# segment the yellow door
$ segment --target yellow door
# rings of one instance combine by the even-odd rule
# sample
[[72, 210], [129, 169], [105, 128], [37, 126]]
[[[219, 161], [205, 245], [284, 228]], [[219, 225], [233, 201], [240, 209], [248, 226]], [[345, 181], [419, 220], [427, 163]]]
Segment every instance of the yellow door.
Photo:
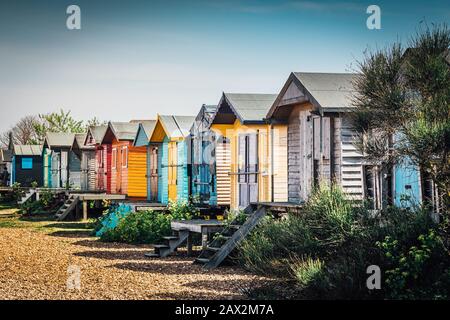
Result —
[[175, 142], [169, 142], [168, 148], [169, 150], [169, 155], [168, 153], [169, 158], [168, 179], [169, 186], [168, 187], [169, 196], [169, 200], [176, 201], [177, 199], [177, 143]]

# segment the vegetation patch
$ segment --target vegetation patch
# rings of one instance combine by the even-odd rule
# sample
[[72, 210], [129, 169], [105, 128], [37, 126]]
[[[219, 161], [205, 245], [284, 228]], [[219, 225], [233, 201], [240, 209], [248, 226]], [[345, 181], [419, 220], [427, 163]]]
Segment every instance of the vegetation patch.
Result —
[[[281, 282], [289, 282], [295, 290], [289, 294], [294, 298], [325, 299], [404, 299], [450, 299], [450, 256], [438, 231], [438, 226], [433, 223], [425, 211], [415, 212], [397, 208], [390, 208], [375, 215], [363, 205], [347, 200], [341, 190], [336, 187], [321, 186], [313, 194], [300, 215], [291, 215], [288, 219], [278, 220], [268, 217], [262, 223], [239, 247], [240, 265], [253, 272], [263, 275], [272, 275]], [[369, 275], [366, 272], [369, 265], [378, 265], [382, 273], [382, 285], [380, 290], [369, 290], [365, 284]], [[261, 292], [270, 292], [260, 288], [254, 292], [257, 298]]]
[[[133, 212], [113, 211], [100, 219], [100, 228], [97, 233], [102, 241], [109, 242], [120, 242], [136, 244], [148, 244], [161, 242], [163, 237], [171, 235], [171, 220], [189, 220], [198, 215], [198, 210], [188, 202], [184, 202], [171, 202], [168, 207], [168, 212], [148, 211]], [[105, 227], [107, 220], [112, 227]], [[114, 223], [109, 222], [114, 221]]]

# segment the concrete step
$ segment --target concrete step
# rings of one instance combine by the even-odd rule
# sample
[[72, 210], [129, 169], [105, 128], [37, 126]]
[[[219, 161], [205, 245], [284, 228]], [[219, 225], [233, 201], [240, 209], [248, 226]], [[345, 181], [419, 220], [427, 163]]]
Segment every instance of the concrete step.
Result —
[[152, 244], [153, 249], [154, 248], [161, 249], [168, 249], [171, 248], [167, 245], [163, 244]]
[[171, 241], [169, 240], [176, 240], [180, 238], [177, 236], [166, 236], [164, 237], [163, 238], [163, 239]]
[[211, 259], [203, 258], [196, 258], [195, 261], [199, 263], [204, 264], [208, 263], [210, 260]]
[[152, 253], [146, 253], [145, 256], [151, 258], [156, 258], [160, 257], [160, 255], [156, 253], [150, 252]]

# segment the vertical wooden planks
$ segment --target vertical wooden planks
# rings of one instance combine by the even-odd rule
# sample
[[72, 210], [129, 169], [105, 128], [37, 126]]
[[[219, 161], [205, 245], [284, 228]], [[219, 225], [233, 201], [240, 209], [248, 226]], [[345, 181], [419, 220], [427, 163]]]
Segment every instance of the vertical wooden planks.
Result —
[[279, 125], [273, 128], [273, 158], [269, 162], [269, 166], [273, 160], [273, 188], [274, 202], [284, 202], [288, 201], [288, 158], [287, 160], [288, 152], [288, 127]]
[[231, 146], [230, 139], [223, 137], [218, 137], [216, 144], [216, 173], [217, 205], [230, 205], [231, 201], [231, 179], [230, 175], [231, 169]]

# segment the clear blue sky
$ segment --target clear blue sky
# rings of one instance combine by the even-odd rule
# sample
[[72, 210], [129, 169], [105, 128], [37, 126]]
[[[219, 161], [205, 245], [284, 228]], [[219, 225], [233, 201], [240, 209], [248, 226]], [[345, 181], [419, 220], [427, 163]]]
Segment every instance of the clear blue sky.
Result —
[[[450, 21], [450, 1], [421, 1], [247, 1], [239, 0], [217, 1], [122, 1], [90, 0], [52, 1], [0, 0], [0, 131], [6, 130], [23, 115], [55, 111], [62, 107], [71, 110], [76, 118], [87, 119], [95, 116], [104, 120], [123, 121], [154, 118], [156, 114], [196, 114], [202, 103], [217, 103], [222, 91], [277, 93], [291, 71], [347, 72], [353, 70], [356, 60], [361, 59], [365, 48], [379, 48], [398, 39], [405, 41], [417, 29], [422, 19], [429, 23]], [[367, 30], [366, 25], [366, 7], [371, 4], [380, 5], [382, 12], [382, 30]], [[66, 7], [74, 3], [81, 7], [82, 30], [70, 31], [66, 28]]]

